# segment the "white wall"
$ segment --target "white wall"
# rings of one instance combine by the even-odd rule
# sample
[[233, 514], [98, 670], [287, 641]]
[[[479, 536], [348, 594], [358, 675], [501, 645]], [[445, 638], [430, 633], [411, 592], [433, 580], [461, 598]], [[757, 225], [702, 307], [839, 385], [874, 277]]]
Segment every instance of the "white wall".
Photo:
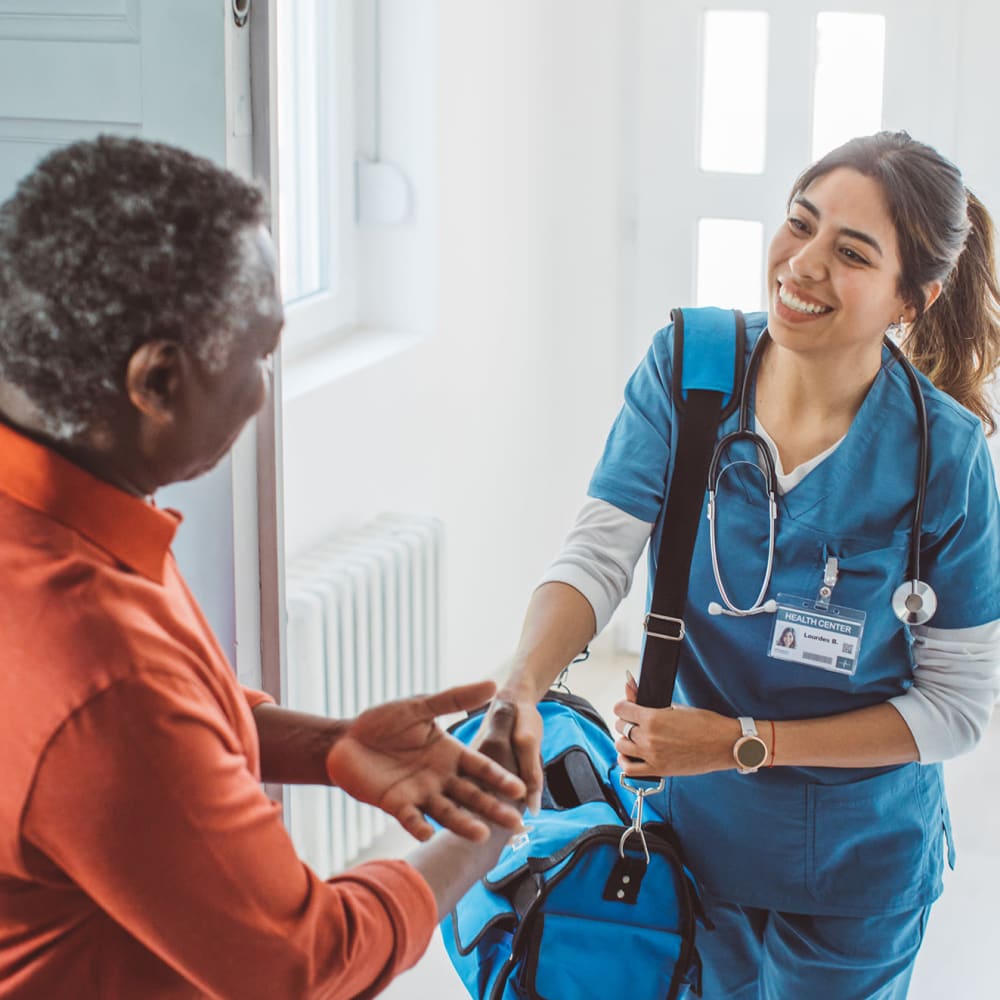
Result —
[[[996, 169], [1000, 159], [1000, 132], [983, 122], [995, 119], [995, 113], [987, 110], [993, 107], [1000, 82], [1000, 65], [997, 60], [996, 40], [1000, 35], [1000, 7], [992, 0], [966, 0], [961, 9], [961, 53], [958, 86], [959, 99], [954, 110], [955, 132], [953, 158], [962, 170], [968, 187], [982, 200], [993, 216], [995, 224], [1000, 225], [1000, 172]], [[1000, 432], [989, 440], [1000, 489]], [[1000, 404], [1000, 386], [994, 385], [995, 395]]]
[[[446, 677], [452, 681], [493, 671], [512, 650], [529, 592], [574, 515], [621, 395], [624, 374], [652, 330], [636, 327], [635, 272], [636, 103], [641, 5], [591, 0], [438, 0], [434, 24], [428, 5], [386, 0], [411, 18], [387, 36], [390, 68], [401, 63], [402, 48], [430, 51], [433, 70], [416, 76], [436, 117], [433, 145], [419, 138], [411, 117], [387, 123], [387, 156], [404, 162], [419, 192], [412, 235], [435, 247], [418, 278], [371, 309], [381, 321], [427, 332], [418, 345], [285, 406], [286, 549], [293, 557], [327, 534], [385, 509], [430, 512], [445, 520], [447, 535]], [[982, 125], [974, 98], [995, 91], [996, 69], [989, 47], [1000, 26], [1000, 12], [987, 0], [960, 3], [947, 43], [963, 46], [954, 117], [929, 139], [955, 158], [986, 202], [1000, 213], [999, 138]], [[410, 137], [393, 150], [393, 135]]]
[[419, 184], [416, 226], [426, 226], [429, 203], [437, 242], [425, 279], [437, 283], [429, 334], [419, 345], [286, 404], [284, 420], [286, 547], [292, 557], [331, 531], [387, 509], [434, 513], [447, 525], [445, 678], [452, 682], [493, 672], [513, 649], [529, 592], [574, 517], [620, 397], [623, 269], [622, 136], [625, 126], [620, 52], [626, 25], [617, 5], [597, 0], [442, 0], [437, 4], [435, 192]]

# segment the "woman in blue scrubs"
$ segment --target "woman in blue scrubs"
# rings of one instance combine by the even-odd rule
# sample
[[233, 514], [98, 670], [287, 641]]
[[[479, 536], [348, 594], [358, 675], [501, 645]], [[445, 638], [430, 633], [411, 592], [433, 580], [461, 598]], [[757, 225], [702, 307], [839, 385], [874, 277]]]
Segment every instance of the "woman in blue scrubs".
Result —
[[[943, 860], [953, 860], [940, 761], [970, 750], [982, 735], [1000, 686], [1000, 510], [983, 425], [994, 430], [985, 384], [1000, 360], [1000, 293], [995, 280], [992, 222], [950, 161], [901, 132], [852, 140], [803, 172], [791, 192], [786, 219], [769, 245], [767, 312], [747, 315], [747, 352], [761, 346], [748, 404], [753, 426], [776, 460], [780, 496], [773, 572], [761, 607], [748, 615], [719, 614], [720, 578], [733, 606], [753, 606], [768, 562], [768, 508], [757, 473], [740, 464], [723, 475], [717, 497], [718, 575], [714, 574], [706, 520], [702, 518], [694, 552], [674, 708], [652, 709], [636, 705], [633, 681], [615, 710], [624, 772], [667, 776], [660, 806], [680, 836], [688, 861], [702, 883], [714, 931], [700, 934], [705, 1000], [783, 1000], [818, 997], [848, 1000], [904, 998], [930, 905], [940, 893]], [[530, 602], [513, 670], [501, 693], [520, 707], [514, 742], [522, 774], [537, 802], [541, 723], [534, 705], [560, 671], [606, 623], [629, 587], [634, 566], [649, 537], [652, 579], [676, 429], [672, 396], [672, 329], [661, 330], [631, 380], [577, 522]], [[918, 413], [905, 373], [882, 343], [888, 331], [915, 365], [927, 411], [930, 463], [920, 535], [922, 577], [937, 594], [937, 610], [929, 624], [904, 624], [892, 608], [893, 593], [905, 579], [918, 479]], [[749, 735], [763, 762], [742, 767], [738, 746]], [[822, 586], [835, 615], [813, 615]], [[735, 446], [727, 461], [756, 458]], [[736, 428], [736, 413], [720, 427], [720, 436]], [[795, 644], [781, 639], [794, 626]]]

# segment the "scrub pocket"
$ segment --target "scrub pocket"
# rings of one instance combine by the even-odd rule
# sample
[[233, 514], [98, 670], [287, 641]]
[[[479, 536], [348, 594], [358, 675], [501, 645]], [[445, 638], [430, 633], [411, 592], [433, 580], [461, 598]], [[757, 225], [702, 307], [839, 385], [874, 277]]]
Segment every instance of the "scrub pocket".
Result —
[[831, 556], [837, 556], [839, 577], [831, 600], [836, 604], [865, 610], [890, 608], [892, 595], [898, 586], [904, 582], [909, 548], [908, 539], [889, 546], [852, 552], [850, 543], [828, 543], [823, 550], [823, 564]]
[[807, 833], [806, 868], [807, 890], [817, 902], [851, 907], [861, 916], [896, 912], [929, 904], [939, 894], [942, 863], [942, 823], [943, 793], [939, 770], [911, 764], [860, 781], [838, 785], [811, 784], [807, 786]]

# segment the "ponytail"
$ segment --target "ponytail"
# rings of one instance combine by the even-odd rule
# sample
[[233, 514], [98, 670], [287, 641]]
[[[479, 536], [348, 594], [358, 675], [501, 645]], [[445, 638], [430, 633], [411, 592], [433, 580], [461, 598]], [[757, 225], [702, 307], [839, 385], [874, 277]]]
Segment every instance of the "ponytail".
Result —
[[968, 235], [963, 249], [937, 300], [913, 322], [905, 345], [910, 361], [937, 386], [981, 419], [990, 435], [997, 430], [996, 402], [990, 398], [989, 385], [1000, 363], [1000, 287], [997, 280], [994, 246], [994, 226], [988, 211], [975, 195], [967, 191]]

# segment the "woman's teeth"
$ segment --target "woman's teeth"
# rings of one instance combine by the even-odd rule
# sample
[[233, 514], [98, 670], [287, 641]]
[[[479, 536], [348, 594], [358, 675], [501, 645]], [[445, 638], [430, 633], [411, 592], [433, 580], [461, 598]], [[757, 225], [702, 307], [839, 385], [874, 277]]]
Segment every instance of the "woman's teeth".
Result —
[[811, 304], [801, 300], [783, 286], [779, 284], [778, 289], [778, 296], [780, 300], [785, 306], [798, 312], [815, 315], [822, 314], [831, 311], [831, 307], [820, 305]]

